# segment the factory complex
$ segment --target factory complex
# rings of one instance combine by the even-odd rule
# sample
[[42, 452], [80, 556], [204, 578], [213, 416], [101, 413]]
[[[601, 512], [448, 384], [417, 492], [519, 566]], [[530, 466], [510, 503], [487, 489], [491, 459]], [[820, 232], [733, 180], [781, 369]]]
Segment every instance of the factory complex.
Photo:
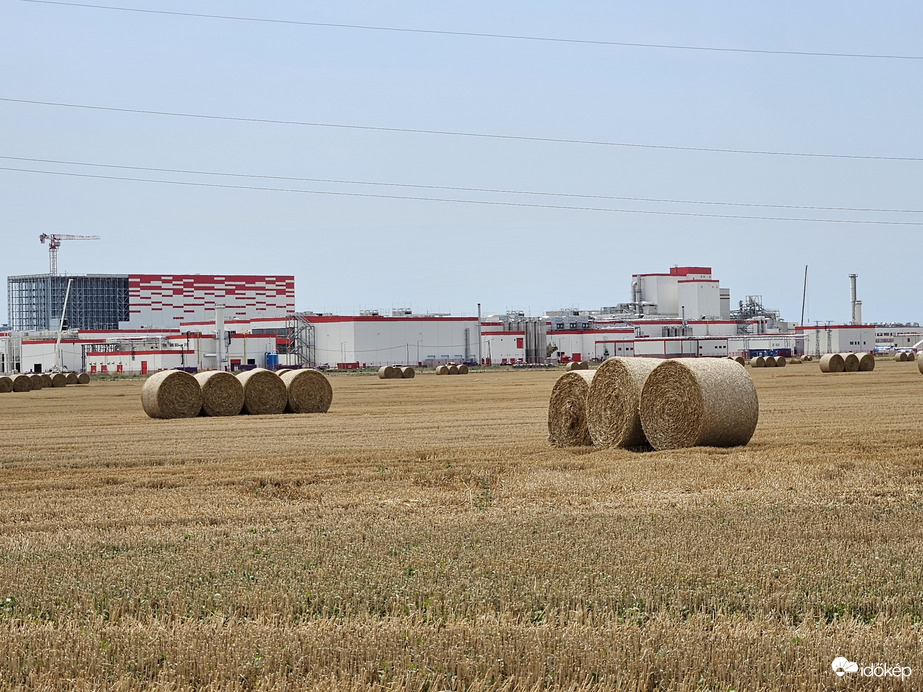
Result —
[[606, 359], [611, 356], [641, 356], [665, 358], [776, 355], [821, 355], [834, 352], [918, 348], [923, 339], [920, 326], [863, 325], [852, 274], [851, 323], [802, 325], [783, 321], [777, 310], [764, 307], [761, 296], [748, 296], [733, 306], [729, 290], [720, 286], [710, 267], [689, 266], [631, 276], [630, 301], [596, 310], [562, 309], [535, 316], [513, 311], [502, 315], [481, 315], [479, 304], [471, 315], [417, 314], [410, 309], [364, 310], [353, 316], [295, 310], [295, 276], [138, 274], [61, 276], [54, 273], [8, 277], [9, 327], [0, 333], [0, 372], [42, 372], [58, 369], [96, 373], [143, 374], [169, 368], [197, 370], [311, 366], [348, 370], [398, 364], [432, 367], [449, 362], [488, 365], [529, 365]]

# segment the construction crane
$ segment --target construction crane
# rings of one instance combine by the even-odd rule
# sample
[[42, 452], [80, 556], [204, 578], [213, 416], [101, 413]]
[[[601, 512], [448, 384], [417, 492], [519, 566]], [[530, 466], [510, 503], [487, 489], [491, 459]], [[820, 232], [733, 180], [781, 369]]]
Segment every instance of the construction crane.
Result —
[[98, 236], [94, 235], [90, 236], [86, 235], [54, 234], [48, 234], [42, 233], [39, 237], [42, 244], [48, 241], [49, 247], [49, 273], [52, 275], [57, 275], [57, 252], [60, 246], [62, 240], [97, 240], [102, 239]]

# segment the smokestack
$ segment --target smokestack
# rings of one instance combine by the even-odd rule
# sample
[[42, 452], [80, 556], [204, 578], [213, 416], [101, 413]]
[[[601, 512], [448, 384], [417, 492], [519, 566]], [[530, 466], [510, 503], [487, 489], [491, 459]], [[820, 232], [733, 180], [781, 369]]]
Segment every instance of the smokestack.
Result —
[[859, 324], [859, 319], [857, 315], [857, 289], [856, 291], [857, 274], [849, 274], [850, 284], [851, 320], [851, 324]]

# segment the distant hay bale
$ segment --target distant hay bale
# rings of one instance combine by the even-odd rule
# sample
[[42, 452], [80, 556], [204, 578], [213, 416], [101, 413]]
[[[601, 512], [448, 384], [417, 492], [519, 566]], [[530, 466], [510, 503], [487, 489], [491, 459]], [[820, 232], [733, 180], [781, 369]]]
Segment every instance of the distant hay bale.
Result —
[[773, 355], [769, 355], [764, 357], [764, 367], [776, 367], [777, 365], [776, 359]]
[[42, 373], [40, 376], [44, 387], [49, 388], [53, 386], [53, 382], [51, 376], [46, 373]]
[[12, 378], [8, 376], [4, 376], [0, 375], [0, 394], [5, 393], [9, 393], [13, 391], [13, 383]]
[[401, 377], [405, 379], [411, 379], [415, 377], [415, 369], [410, 366], [405, 366], [400, 368]]
[[596, 371], [580, 370], [565, 373], [558, 378], [553, 388], [549, 403], [548, 418], [549, 441], [556, 447], [567, 447], [588, 446], [592, 443], [587, 424], [587, 400], [590, 384]]
[[813, 361], [813, 357], [809, 355], [806, 355], [802, 357], [802, 360], [805, 362], [811, 362]]
[[244, 400], [244, 393], [243, 386], [238, 378], [229, 372], [221, 371], [198, 372], [194, 377], [201, 387], [202, 398], [201, 415], [212, 417], [231, 416], [239, 415], [242, 411]]
[[199, 383], [193, 375], [181, 370], [165, 370], [150, 376], [144, 383], [141, 394], [142, 407], [149, 417], [160, 419], [189, 418], [198, 416], [202, 407], [202, 393]]
[[752, 380], [746, 371], [721, 359], [696, 358], [662, 361], [648, 376], [641, 391], [640, 404], [640, 420], [649, 444], [658, 450], [700, 446], [728, 447], [748, 444], [755, 430], [759, 413], [758, 397]]
[[839, 373], [844, 372], [845, 366], [844, 360], [841, 354], [835, 353], [829, 353], [820, 358], [819, 364], [821, 372], [826, 373]]
[[30, 374], [29, 376], [32, 382], [32, 390], [34, 391], [43, 389], [44, 385], [44, 382], [41, 374]]
[[52, 382], [52, 386], [56, 388], [60, 387], [64, 387], [68, 384], [68, 380], [67, 376], [63, 373], [55, 373], [50, 375]]
[[911, 352], [907, 352], [906, 356], [907, 356], [906, 360], [909, 361], [914, 361], [916, 360], [916, 356], [915, 352], [909, 351]]
[[255, 415], [267, 415], [283, 413], [288, 403], [288, 399], [286, 387], [282, 380], [275, 372], [262, 368], [257, 368], [241, 372], [237, 376], [243, 386], [244, 392], [244, 405], [241, 413]]
[[288, 368], [285, 368], [281, 369], [275, 370], [276, 374], [281, 377], [284, 374], [291, 371], [292, 370]]
[[449, 370], [448, 366], [444, 365], [440, 365], [435, 368], [435, 375], [449, 375]]
[[78, 384], [83, 385], [89, 384], [91, 379], [89, 374], [85, 372], [78, 373]]
[[584, 361], [569, 361], [565, 366], [565, 371], [585, 370], [589, 370], [589, 363]]
[[758, 356], [750, 359], [750, 363], [751, 367], [765, 367], [765, 360], [762, 356]]
[[869, 353], [863, 353], [859, 358], [859, 365], [858, 370], [865, 372], [873, 371], [875, 367], [875, 359], [873, 354]]
[[859, 370], [859, 357], [853, 353], [840, 353], [844, 361], [844, 372], [855, 372]]
[[67, 372], [66, 375], [68, 385], [74, 385], [79, 384], [79, 378], [77, 373], [71, 372]]
[[746, 362], [747, 362], [745, 358], [742, 356], [738, 356], [735, 358], [733, 358], [737, 363], [743, 366], [745, 366]]
[[381, 379], [394, 379], [394, 367], [389, 365], [381, 366], [378, 371], [378, 377]]
[[787, 364], [791, 365], [792, 364], [802, 364], [803, 362], [802, 358], [798, 357], [793, 357], [788, 359], [787, 360]]
[[457, 364], [452, 363], [447, 366], [448, 368], [448, 374], [451, 375], [455, 375], [459, 374], [459, 369]]
[[901, 352], [896, 353], [894, 357], [894, 360], [898, 362], [903, 362], [907, 361], [907, 355], [906, 353], [901, 351]]
[[587, 425], [593, 444], [600, 447], [638, 447], [646, 444], [639, 416], [639, 397], [646, 378], [662, 361], [658, 359], [635, 357], [613, 357], [604, 361], [594, 372], [587, 397]]
[[291, 413], [301, 414], [314, 413], [325, 413], [329, 410], [333, 397], [332, 388], [326, 376], [318, 370], [308, 369], [301, 369], [285, 373], [281, 378], [286, 390], [288, 400], [285, 411]]
[[25, 374], [17, 374], [12, 377], [12, 382], [13, 386], [12, 391], [18, 393], [32, 391], [33, 385], [31, 377]]
[[459, 376], [460, 375], [466, 375], [469, 373], [469, 369], [467, 365], [463, 364], [459, 364], [457, 367]]
[[776, 355], [775, 360], [776, 367], [784, 367], [786, 366], [788, 361], [787, 360], [784, 356], [777, 356]]

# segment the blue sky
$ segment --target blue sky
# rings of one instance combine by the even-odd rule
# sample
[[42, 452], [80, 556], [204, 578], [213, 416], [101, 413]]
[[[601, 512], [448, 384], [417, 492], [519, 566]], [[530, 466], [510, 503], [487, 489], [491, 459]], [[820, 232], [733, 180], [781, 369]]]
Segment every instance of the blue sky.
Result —
[[[259, 22], [0, 0], [0, 100], [0, 167], [44, 172], [0, 170], [0, 275], [47, 272], [47, 248], [38, 242], [39, 233], [99, 234], [103, 240], [63, 243], [59, 268], [70, 273], [220, 273], [295, 274], [297, 309], [346, 313], [396, 307], [461, 314], [519, 309], [535, 314], [563, 307], [595, 308], [628, 300], [631, 273], [664, 271], [672, 265], [708, 265], [737, 302], [754, 293], [793, 321], [800, 318], [804, 266], [809, 265], [807, 321], [849, 320], [849, 273], [856, 273], [866, 321], [923, 321], [919, 299], [922, 159], [923, 149], [923, 59], [842, 57], [618, 46], [306, 25], [302, 22], [716, 48], [923, 57], [923, 6], [914, 2], [642, 3], [585, 2], [350, 3], [127, 0], [97, 3], [113, 7], [284, 20]], [[606, 143], [551, 142], [172, 116], [26, 103], [22, 101], [335, 125], [474, 133]], [[714, 149], [842, 155], [807, 157], [690, 150]], [[427, 186], [548, 193], [533, 195], [403, 186]], [[112, 166], [235, 174], [222, 176], [116, 168]], [[445, 202], [387, 197], [456, 199], [495, 204]], [[92, 175], [170, 181], [161, 183], [87, 177]], [[220, 185], [301, 190], [296, 192], [227, 188]]]

